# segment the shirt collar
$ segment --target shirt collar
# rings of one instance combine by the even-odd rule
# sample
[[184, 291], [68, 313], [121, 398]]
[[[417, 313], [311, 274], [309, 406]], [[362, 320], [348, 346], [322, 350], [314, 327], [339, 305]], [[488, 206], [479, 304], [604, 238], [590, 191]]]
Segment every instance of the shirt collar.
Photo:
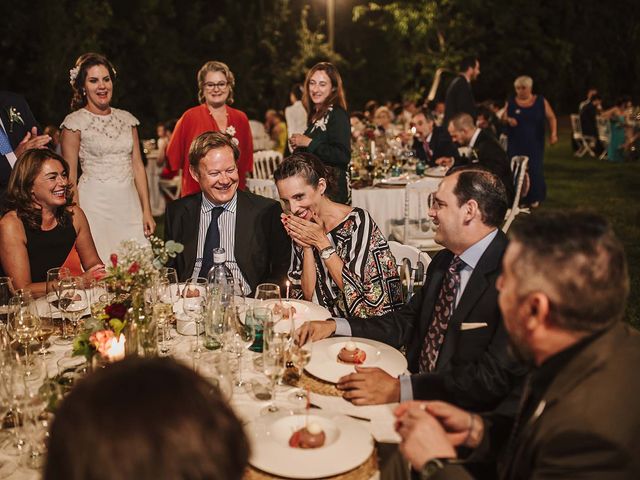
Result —
[[236, 192], [230, 201], [224, 204], [219, 205], [215, 204], [208, 199], [204, 193], [200, 194], [202, 195], [201, 212], [204, 213], [209, 213], [213, 208], [218, 207], [222, 207], [223, 209], [232, 213], [235, 213], [237, 205], [237, 190]]
[[468, 146], [471, 148], [473, 148], [481, 131], [481, 129], [477, 127], [472, 137]]
[[426, 137], [426, 141], [429, 142], [430, 142], [433, 135], [433, 131]]
[[474, 270], [478, 262], [491, 242], [493, 241], [497, 234], [498, 231], [497, 228], [488, 234], [483, 238], [471, 246], [467, 249], [459, 256], [465, 263]]

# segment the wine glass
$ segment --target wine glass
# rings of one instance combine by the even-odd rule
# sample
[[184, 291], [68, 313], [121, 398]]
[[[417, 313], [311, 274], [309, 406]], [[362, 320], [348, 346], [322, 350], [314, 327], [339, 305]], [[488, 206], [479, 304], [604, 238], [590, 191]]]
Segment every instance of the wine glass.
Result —
[[105, 309], [111, 301], [111, 296], [108, 291], [107, 281], [103, 280], [93, 279], [90, 284], [89, 295], [90, 308], [92, 317], [96, 318], [101, 315], [105, 315]]
[[171, 284], [166, 277], [161, 276], [155, 287], [156, 292], [155, 297], [155, 302], [153, 305], [153, 316], [160, 331], [160, 341], [158, 346], [160, 354], [167, 355], [170, 350], [169, 339], [167, 331], [173, 316], [173, 308], [178, 299], [178, 295], [174, 285]]
[[238, 358], [238, 378], [236, 382], [236, 386], [242, 386], [245, 382], [242, 375], [242, 359], [244, 354], [252, 345], [255, 340], [256, 333], [255, 324], [252, 314], [247, 313], [249, 309], [245, 303], [239, 303], [226, 308], [227, 321], [229, 326], [226, 343], [228, 346], [228, 350]]
[[59, 280], [59, 307], [65, 314], [69, 315], [72, 326], [72, 331], [75, 335], [78, 326], [79, 320], [82, 314], [88, 307], [88, 303], [86, 291], [83, 286], [83, 280], [79, 277], [71, 277]]
[[[264, 305], [268, 305], [272, 312], [272, 321], [275, 326], [283, 317], [283, 306], [281, 300], [280, 286], [272, 283], [264, 283], [257, 286], [255, 295], [255, 299], [260, 300]], [[268, 330], [267, 325], [265, 325], [264, 330], [266, 333]]]
[[39, 317], [31, 312], [31, 304], [32, 300], [30, 292], [25, 291], [18, 294], [11, 299], [9, 303], [8, 330], [9, 334], [24, 348], [24, 356], [25, 376], [28, 377], [35, 374], [34, 364], [29, 355], [29, 346], [32, 340], [34, 340], [39, 327]]
[[200, 343], [200, 331], [204, 317], [204, 313], [206, 302], [207, 289], [208, 283], [206, 278], [200, 277], [195, 277], [187, 281], [182, 292], [183, 310], [185, 314], [195, 322], [196, 326], [196, 341], [193, 349], [193, 353], [200, 354], [204, 351]]
[[[306, 366], [310, 361], [312, 353], [312, 342], [310, 338], [306, 338], [304, 343], [294, 342], [290, 351], [290, 359], [294, 366], [298, 370], [300, 378], [302, 377], [303, 371]], [[299, 387], [290, 397], [291, 400], [296, 401], [307, 401], [307, 392]]]
[[53, 308], [60, 310], [61, 314], [62, 329], [59, 337], [54, 343], [61, 345], [69, 345], [72, 341], [73, 337], [67, 333], [66, 326], [66, 318], [63, 312], [59, 308], [59, 301], [60, 297], [59, 292], [59, 284], [61, 279], [65, 279], [70, 277], [70, 270], [65, 267], [58, 267], [47, 270], [46, 299], [50, 306], [51, 317], [53, 317]]
[[[7, 362], [3, 361], [0, 361], [0, 422], [3, 422], [12, 407], [12, 401], [13, 395], [11, 387], [13, 382], [11, 380], [12, 376], [15, 375], [15, 369], [9, 362], [10, 356], [7, 351], [0, 351], [2, 358], [5, 358], [5, 352]], [[8, 477], [17, 467], [17, 463], [9, 460], [0, 460], [0, 478]], [[0, 423], [0, 433], [4, 432]], [[3, 438], [3, 450], [5, 447], [4, 442], [5, 438]]]
[[276, 336], [266, 343], [262, 353], [263, 372], [270, 381], [271, 403], [262, 413], [273, 413], [280, 410], [275, 403], [276, 387], [277, 382], [283, 377], [285, 370], [285, 359], [286, 343], [283, 338]]
[[7, 321], [8, 307], [10, 298], [14, 295], [14, 291], [11, 278], [9, 277], [0, 277], [0, 326], [5, 325], [6, 327]]

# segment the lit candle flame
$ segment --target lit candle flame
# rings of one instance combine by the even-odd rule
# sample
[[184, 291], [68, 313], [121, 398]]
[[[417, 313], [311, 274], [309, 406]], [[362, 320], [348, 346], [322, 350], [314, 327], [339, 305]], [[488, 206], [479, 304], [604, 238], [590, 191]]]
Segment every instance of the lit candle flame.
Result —
[[126, 339], [124, 335], [120, 334], [118, 338], [112, 338], [110, 344], [107, 350], [107, 358], [109, 362], [113, 362], [118, 361], [124, 359], [125, 353], [125, 347]]

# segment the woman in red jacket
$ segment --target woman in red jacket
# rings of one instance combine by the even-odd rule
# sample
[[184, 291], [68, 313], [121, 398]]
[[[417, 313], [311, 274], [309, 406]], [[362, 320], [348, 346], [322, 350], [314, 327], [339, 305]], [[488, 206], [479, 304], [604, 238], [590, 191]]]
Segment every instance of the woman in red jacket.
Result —
[[188, 155], [191, 142], [200, 134], [209, 131], [218, 131], [227, 133], [234, 139], [240, 150], [240, 156], [238, 161], [239, 177], [239, 188], [244, 190], [246, 175], [253, 170], [253, 147], [252, 138], [247, 116], [244, 112], [230, 107], [233, 102], [233, 91], [235, 84], [234, 75], [226, 64], [216, 61], [209, 61], [203, 65], [197, 76], [199, 89], [198, 96], [201, 105], [189, 109], [184, 113], [178, 122], [167, 149], [168, 167], [173, 171], [183, 170], [181, 197], [200, 192], [199, 184], [189, 175], [189, 162]]

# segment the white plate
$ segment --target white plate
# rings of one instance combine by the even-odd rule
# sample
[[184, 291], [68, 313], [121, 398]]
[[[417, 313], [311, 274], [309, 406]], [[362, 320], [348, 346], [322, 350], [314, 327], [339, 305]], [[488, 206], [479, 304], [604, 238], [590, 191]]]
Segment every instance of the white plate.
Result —
[[305, 425], [305, 414], [293, 414], [265, 415], [249, 423], [246, 429], [251, 445], [251, 453], [250, 464], [258, 469], [271, 474], [288, 478], [303, 479], [321, 478], [337, 475], [356, 468], [364, 463], [373, 451], [373, 441], [368, 431], [354, 420], [344, 416], [321, 411], [313, 410], [308, 417], [309, 421], [320, 424], [326, 435], [325, 445], [316, 449], [302, 449], [290, 447], [288, 443], [291, 435]]
[[[332, 317], [331, 312], [326, 308], [309, 301], [299, 300], [293, 300], [282, 300], [285, 305], [289, 304], [295, 308], [295, 312], [293, 318], [296, 328], [298, 328], [307, 321], [316, 320], [325, 320]], [[276, 332], [286, 332], [290, 331], [291, 325], [291, 321], [287, 319], [286, 320], [282, 320], [276, 324]], [[252, 299], [246, 299], [248, 304], [254, 304], [259, 301]], [[265, 301], [265, 305], [270, 305], [276, 302], [274, 301]], [[244, 321], [244, 317], [241, 317], [241, 321]]]
[[366, 352], [366, 360], [359, 366], [370, 367], [378, 367], [395, 377], [405, 372], [407, 368], [407, 360], [399, 351], [388, 345], [370, 339], [343, 337], [333, 337], [314, 342], [311, 360], [305, 368], [311, 375], [328, 382], [335, 383], [343, 376], [355, 371], [355, 365], [338, 362], [337, 356], [340, 350], [350, 341], [354, 342], [358, 348]]
[[445, 176], [447, 169], [443, 167], [430, 167], [425, 170], [424, 175], [427, 176], [431, 177], [442, 178]]

